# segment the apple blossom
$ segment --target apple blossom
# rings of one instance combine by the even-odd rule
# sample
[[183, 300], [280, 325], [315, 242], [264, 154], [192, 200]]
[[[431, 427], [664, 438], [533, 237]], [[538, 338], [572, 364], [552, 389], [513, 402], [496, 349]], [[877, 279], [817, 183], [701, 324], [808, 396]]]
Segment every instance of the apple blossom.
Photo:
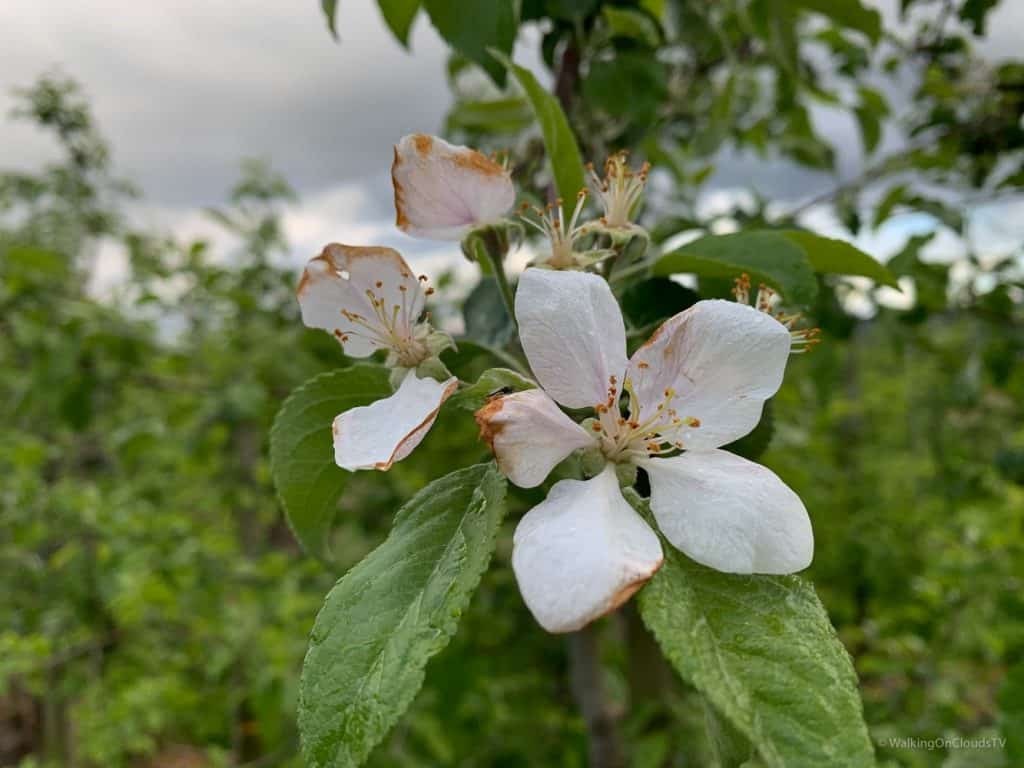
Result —
[[424, 289], [425, 276], [417, 278], [397, 251], [382, 247], [361, 247], [331, 244], [307, 264], [297, 290], [303, 321], [309, 327], [330, 331], [350, 357], [365, 358], [379, 350], [388, 350], [387, 363], [396, 371], [399, 384], [394, 394], [370, 405], [351, 409], [334, 418], [333, 433], [336, 464], [346, 470], [371, 469], [385, 470], [412, 451], [432, 425], [442, 404], [456, 389], [458, 380], [451, 376], [442, 381], [417, 375], [417, 368], [426, 368], [450, 339], [431, 330], [428, 323], [420, 321], [426, 297], [433, 289]]
[[[521, 277], [515, 305], [523, 349], [541, 388], [495, 398], [477, 412], [477, 419], [504, 475], [521, 487], [537, 487], [557, 464], [578, 449], [600, 453], [607, 466], [590, 480], [559, 480], [543, 503], [526, 513], [515, 532], [513, 566], [524, 600], [542, 627], [553, 632], [573, 631], [620, 605], [657, 571], [663, 561], [659, 538], [625, 500], [619, 488], [616, 467], [643, 467], [651, 482], [651, 510], [664, 538], [694, 560], [723, 572], [788, 574], [808, 567], [813, 553], [813, 536], [808, 515], [799, 497], [768, 469], [720, 449], [751, 431], [759, 422], [764, 402], [779, 390], [792, 341], [790, 330], [769, 314], [739, 303], [718, 300], [702, 301], [669, 319], [628, 359], [622, 315], [607, 283], [592, 273], [529, 269]], [[594, 417], [578, 425], [557, 406], [592, 409]]]

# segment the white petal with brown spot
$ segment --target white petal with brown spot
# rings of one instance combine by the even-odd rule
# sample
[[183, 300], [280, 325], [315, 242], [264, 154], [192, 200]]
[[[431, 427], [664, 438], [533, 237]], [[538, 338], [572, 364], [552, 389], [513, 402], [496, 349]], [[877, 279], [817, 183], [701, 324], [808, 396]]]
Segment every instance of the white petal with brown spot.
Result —
[[473, 228], [498, 222], [512, 206], [515, 200], [515, 190], [508, 170], [493, 160], [470, 148], [452, 145], [440, 138], [422, 134], [406, 136], [395, 146], [392, 173], [397, 226], [408, 234], [422, 238], [440, 240], [460, 240]]
[[419, 378], [409, 370], [395, 394], [368, 405], [350, 409], [336, 417], [333, 424], [335, 462], [338, 466], [350, 471], [366, 469], [388, 470], [392, 464], [408, 455], [423, 439], [436, 418], [441, 405], [453, 394], [458, 382], [454, 377], [442, 383], [430, 378]]

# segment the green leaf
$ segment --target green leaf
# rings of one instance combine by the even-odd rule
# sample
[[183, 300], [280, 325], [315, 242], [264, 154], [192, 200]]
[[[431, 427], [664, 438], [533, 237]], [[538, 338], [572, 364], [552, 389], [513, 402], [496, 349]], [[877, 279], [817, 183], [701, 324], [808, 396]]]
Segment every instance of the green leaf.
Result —
[[997, 699], [999, 707], [998, 721], [1002, 735], [1006, 740], [1007, 756], [1012, 764], [1024, 764], [1024, 662], [1018, 661], [1015, 665], [1009, 668], [999, 688]]
[[324, 561], [331, 561], [329, 539], [336, 512], [337, 501], [345, 487], [349, 473], [334, 464], [331, 428], [333, 420], [337, 415], [352, 408], [366, 405], [391, 394], [386, 367], [369, 364], [357, 364], [350, 367], [318, 375], [293, 391], [277, 414], [270, 436], [270, 457], [273, 480], [292, 531], [307, 553]]
[[854, 111], [860, 127], [866, 153], [871, 153], [876, 149], [882, 134], [882, 119], [889, 114], [889, 105], [883, 94], [876, 89], [863, 85], [858, 88], [860, 104]]
[[876, 208], [873, 223], [873, 227], [877, 229], [881, 224], [889, 218], [896, 207], [902, 203], [908, 191], [907, 185], [903, 184], [897, 184], [890, 188], [883, 197]]
[[449, 132], [462, 131], [479, 131], [489, 133], [513, 133], [528, 127], [533, 119], [533, 113], [527, 101], [520, 96], [485, 101], [458, 101], [451, 109], [446, 118], [446, 125]]
[[552, 18], [570, 21], [576, 21], [585, 18], [594, 12], [601, 0], [543, 0], [544, 11]]
[[696, 292], [664, 277], [648, 278], [631, 286], [621, 295], [621, 305], [623, 313], [631, 328], [638, 329], [646, 329], [686, 309], [701, 299]]
[[896, 280], [886, 267], [848, 243], [797, 230], [750, 230], [743, 232], [718, 236], [705, 236], [661, 257], [654, 265], [653, 274], [660, 275], [690, 272], [706, 278], [735, 278], [745, 271], [754, 282], [764, 282], [779, 290], [791, 303], [806, 304], [813, 302], [818, 290], [814, 272], [867, 276], [879, 283], [899, 288]]
[[680, 273], [693, 273], [703, 277], [734, 279], [744, 272], [755, 282], [765, 282], [780, 291], [790, 303], [808, 304], [814, 301], [818, 288], [813, 271], [802, 248], [778, 231], [752, 230], [733, 234], [705, 236], [663, 256], [654, 263], [653, 272], [657, 277]]
[[815, 272], [862, 276], [867, 277], [881, 284], [899, 288], [896, 278], [884, 265], [846, 241], [824, 237], [810, 232], [795, 230], [785, 230], [781, 233], [803, 249], [810, 264]]
[[748, 739], [734, 727], [729, 720], [718, 713], [706, 697], [702, 697], [704, 712], [705, 728], [715, 761], [719, 768], [743, 768], [750, 765], [749, 761], [753, 756], [753, 749]]
[[407, 48], [410, 30], [420, 6], [420, 0], [378, 0], [378, 5], [381, 13], [391, 32], [402, 45]]
[[317, 617], [301, 674], [298, 715], [305, 764], [311, 768], [348, 768], [361, 765], [410, 704], [422, 684], [427, 662], [447, 645], [491, 557], [496, 535], [504, 514], [505, 481], [490, 462], [454, 472], [426, 486], [398, 511], [391, 534], [383, 543], [334, 585]]
[[492, 368], [483, 372], [475, 383], [453, 395], [449, 402], [453, 406], [472, 411], [476, 411], [484, 405], [491, 396], [501, 393], [505, 394], [515, 391], [522, 391], [536, 388], [536, 383], [530, 379], [515, 371], [505, 368]]
[[665, 0], [640, 0], [640, 7], [652, 14], [657, 19], [660, 21], [664, 21], [666, 10], [666, 4]]
[[424, 0], [423, 4], [432, 22], [441, 36], [456, 50], [483, 68], [499, 87], [503, 87], [506, 79], [506, 68], [490, 54], [489, 49], [495, 49], [507, 56], [511, 54], [514, 44], [518, 23], [513, 0]]
[[338, 35], [336, 28], [336, 20], [337, 0], [321, 0], [321, 5], [326, 21], [328, 29], [332, 37], [337, 41]]
[[892, 273], [898, 276], [913, 275], [916, 268], [921, 265], [920, 256], [921, 250], [935, 238], [935, 231], [920, 235], [912, 235], [906, 242], [901, 250], [890, 258], [887, 266]]
[[795, 0], [795, 4], [805, 9], [825, 15], [838, 25], [861, 32], [873, 43], [877, 43], [880, 38], [882, 30], [882, 18], [879, 12], [873, 8], [868, 7], [858, 0]]
[[903, 201], [907, 206], [928, 214], [959, 234], [964, 234], [964, 218], [961, 211], [936, 198], [932, 198], [921, 195], [907, 195]]
[[502, 347], [515, 336], [515, 325], [504, 305], [497, 281], [493, 276], [483, 276], [467, 297], [463, 306], [466, 336], [487, 346]]
[[457, 338], [455, 348], [449, 348], [442, 352], [441, 359], [445, 366], [462, 381], [474, 381], [488, 369], [496, 367], [506, 367], [514, 369], [521, 369], [520, 362], [511, 355], [503, 350], [495, 348], [464, 338]]
[[934, 239], [936, 231], [925, 234], [911, 236], [901, 250], [890, 259], [887, 266], [895, 274], [901, 276], [910, 276], [913, 280], [916, 293], [916, 305], [912, 313], [913, 317], [922, 319], [929, 312], [939, 312], [946, 308], [950, 268], [948, 264], [926, 263], [920, 259], [921, 250]]
[[17, 244], [2, 249], [0, 263], [14, 271], [29, 273], [34, 273], [41, 277], [53, 279], [63, 279], [71, 274], [70, 260], [59, 253], [32, 245], [23, 245]]
[[530, 103], [541, 128], [558, 195], [566, 201], [573, 201], [580, 190], [585, 187], [583, 164], [576, 139], [558, 100], [542, 88], [530, 70], [511, 62], [508, 58], [497, 55], [517, 80]]
[[861, 106], [880, 117], [884, 117], [890, 115], [890, 109], [886, 97], [877, 89], [864, 85], [859, 85], [858, 92]]
[[[629, 119], [634, 123], [646, 125], [656, 120], [659, 107], [667, 95], [667, 83], [664, 65], [646, 52], [623, 52], [610, 59], [599, 59], [591, 63], [587, 77], [582, 82], [583, 95], [589, 104], [612, 118]], [[630, 98], [622, 98], [627, 92]], [[569, 199], [563, 192], [562, 197]]]
[[635, 9], [610, 6], [604, 6], [601, 12], [611, 36], [628, 38], [636, 40], [652, 48], [656, 48], [660, 44], [661, 34], [658, 24], [651, 16]]
[[877, 115], [873, 112], [862, 107], [857, 107], [854, 112], [860, 127], [862, 139], [865, 151], [868, 154], [872, 153], [877, 147], [881, 137], [881, 123]]
[[[874, 765], [873, 750], [864, 721], [854, 668], [811, 584], [796, 576], [743, 576], [720, 573], [695, 563], [665, 542], [665, 563], [640, 594], [639, 607], [642, 618], [681, 677], [702, 692], [719, 713], [725, 716], [753, 745], [768, 768], [860, 767]], [[647, 503], [630, 493], [633, 503], [643, 511]]]
[[984, 36], [986, 32], [986, 22], [988, 14], [998, 5], [999, 0], [966, 0], [960, 8], [959, 15], [961, 20], [970, 24], [973, 34], [977, 36]]

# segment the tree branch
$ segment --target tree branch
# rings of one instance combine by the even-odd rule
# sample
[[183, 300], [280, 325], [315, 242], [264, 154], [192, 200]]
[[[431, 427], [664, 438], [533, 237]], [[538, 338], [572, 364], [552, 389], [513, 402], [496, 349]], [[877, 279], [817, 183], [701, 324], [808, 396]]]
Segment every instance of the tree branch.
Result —
[[588, 765], [592, 768], [625, 768], [625, 761], [616, 717], [607, 698], [603, 683], [597, 634], [592, 624], [569, 636], [570, 679], [573, 693], [585, 722], [588, 740]]

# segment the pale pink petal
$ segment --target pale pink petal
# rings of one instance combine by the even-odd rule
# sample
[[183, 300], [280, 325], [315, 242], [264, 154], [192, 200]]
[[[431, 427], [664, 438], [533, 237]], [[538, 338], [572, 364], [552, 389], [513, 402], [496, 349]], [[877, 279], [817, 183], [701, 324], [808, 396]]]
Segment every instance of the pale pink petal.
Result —
[[500, 471], [516, 485], [526, 488], [538, 486], [556, 465], [577, 449], [595, 444], [595, 438], [561, 411], [553, 400], [541, 390], [534, 389], [494, 398], [475, 414], [482, 436], [492, 448]]
[[569, 408], [593, 407], [608, 400], [610, 386], [620, 387], [627, 361], [624, 323], [617, 303], [606, 281], [596, 275], [582, 272], [528, 268], [520, 278], [515, 300], [515, 310], [520, 332], [520, 340], [531, 367], [540, 384], [556, 401]]
[[442, 404], [457, 388], [457, 379], [453, 377], [443, 383], [429, 378], [419, 378], [410, 370], [395, 393], [370, 405], [354, 408], [337, 416], [333, 424], [335, 459], [337, 465], [350, 471], [365, 469], [387, 470], [395, 462], [405, 457], [418, 445], [432, 425]]
[[361, 247], [329, 243], [321, 254], [308, 262], [297, 291], [304, 325], [329, 331], [338, 339], [347, 354], [353, 357], [365, 357], [382, 348], [393, 348], [412, 337], [413, 327], [423, 311], [425, 298], [421, 283], [397, 251], [383, 247]]
[[[722, 300], [705, 300], [696, 304], [666, 321], [631, 358], [627, 378], [631, 382], [641, 406], [639, 421], [643, 422], [656, 415], [659, 404], [666, 405], [656, 423], [668, 423], [668, 409], [672, 408], [682, 422], [677, 429], [668, 429], [672, 440], [681, 440], [684, 448], [701, 450], [723, 446], [750, 432], [759, 422], [764, 401], [774, 395], [781, 384], [792, 338], [786, 328], [774, 318], [749, 306]], [[675, 393], [667, 404], [666, 392]]]
[[661, 531], [672, 544], [694, 560], [717, 570], [732, 573], [788, 574], [807, 568], [813, 557], [813, 532], [807, 512], [800, 498], [769, 469], [723, 450], [688, 451], [676, 457], [647, 459], [642, 465], [649, 475], [651, 490], [651, 507]]
[[499, 221], [515, 202], [515, 193], [510, 175], [505, 168], [476, 151], [466, 147], [452, 145], [437, 137], [417, 134], [404, 137], [395, 147], [392, 171], [397, 226], [408, 234], [422, 238], [442, 240], [461, 240], [472, 228]]
[[662, 550], [657, 536], [622, 496], [613, 466], [609, 465], [599, 476], [587, 481], [563, 480], [554, 485], [546, 500], [528, 512], [519, 523], [514, 535], [513, 568], [523, 598], [538, 623], [548, 631], [556, 633], [574, 631], [621, 605], [649, 579], [662, 564]]

